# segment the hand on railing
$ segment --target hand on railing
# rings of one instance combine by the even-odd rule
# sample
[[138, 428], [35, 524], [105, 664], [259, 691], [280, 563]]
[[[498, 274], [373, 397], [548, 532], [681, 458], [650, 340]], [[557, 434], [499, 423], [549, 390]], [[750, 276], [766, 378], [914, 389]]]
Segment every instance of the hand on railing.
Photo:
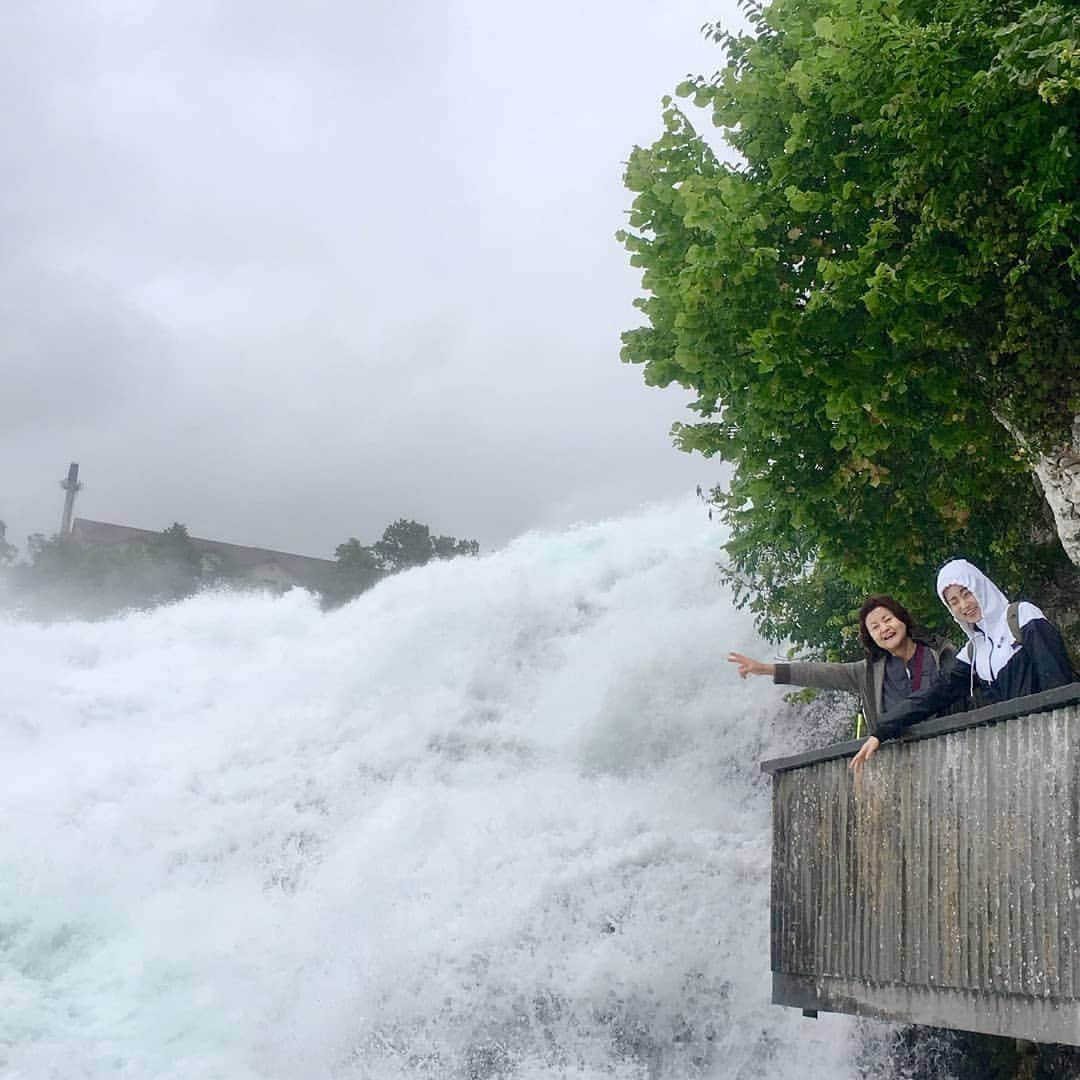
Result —
[[867, 737], [862, 746], [849, 763], [849, 768], [858, 773], [862, 767], [876, 752], [880, 745], [880, 740], [875, 736], [872, 735]]
[[774, 665], [762, 662], [733, 651], [728, 653], [727, 661], [738, 665], [738, 675], [744, 679], [750, 674], [772, 676], [774, 672]]

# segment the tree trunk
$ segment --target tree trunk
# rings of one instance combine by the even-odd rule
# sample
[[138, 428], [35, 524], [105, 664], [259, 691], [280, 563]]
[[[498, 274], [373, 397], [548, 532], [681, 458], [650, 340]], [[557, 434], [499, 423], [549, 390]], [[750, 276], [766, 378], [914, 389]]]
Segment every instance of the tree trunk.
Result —
[[1040, 455], [1036, 458], [1034, 467], [1045, 497], [1052, 511], [1061, 543], [1072, 562], [1080, 568], [1080, 415], [1074, 419], [1072, 438], [1069, 443], [1048, 454]]
[[1070, 441], [1046, 453], [1034, 453], [1028, 440], [1011, 422], [995, 412], [996, 417], [1031, 458], [1033, 471], [1053, 516], [1057, 534], [1066, 553], [1075, 566], [1080, 567], [1080, 415], [1074, 416]]

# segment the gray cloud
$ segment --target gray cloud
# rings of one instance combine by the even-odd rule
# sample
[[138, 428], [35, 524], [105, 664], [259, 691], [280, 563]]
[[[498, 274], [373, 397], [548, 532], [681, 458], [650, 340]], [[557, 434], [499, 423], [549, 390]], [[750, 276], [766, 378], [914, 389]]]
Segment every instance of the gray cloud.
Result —
[[710, 70], [720, 55], [697, 34], [717, 8], [691, 0], [551, 5], [540, 14], [485, 0], [454, 8], [438, 4], [256, 2], [83, 6], [45, 0], [0, 15], [0, 92], [11, 106], [0, 121], [2, 261], [0, 265], [0, 514], [15, 537], [56, 527], [59, 480], [69, 460], [80, 460], [87, 485], [78, 505], [85, 515], [156, 527], [181, 519], [196, 533], [326, 555], [349, 534], [371, 540], [392, 517], [409, 516], [491, 547], [523, 529], [612, 513], [713, 480], [716, 469], [671, 450], [666, 430], [683, 412], [687, 394], [651, 390], [618, 362], [618, 332], [635, 323], [636, 275], [612, 237], [631, 198], [621, 187], [622, 162], [634, 144], [659, 133], [659, 99], [689, 70]]

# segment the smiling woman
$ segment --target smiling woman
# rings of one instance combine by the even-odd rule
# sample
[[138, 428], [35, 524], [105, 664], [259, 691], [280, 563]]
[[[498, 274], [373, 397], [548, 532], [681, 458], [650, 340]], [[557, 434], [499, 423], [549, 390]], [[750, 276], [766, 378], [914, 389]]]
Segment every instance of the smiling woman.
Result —
[[946, 587], [942, 592], [942, 598], [952, 613], [959, 619], [971, 624], [977, 624], [982, 618], [981, 606], [973, 593], [963, 585], [954, 584]]
[[829, 689], [847, 690], [860, 696], [868, 729], [873, 735], [883, 714], [903, 702], [913, 693], [931, 682], [939, 670], [957, 652], [951, 642], [918, 630], [910, 613], [893, 597], [886, 595], [870, 595], [859, 610], [859, 636], [865, 652], [865, 659], [847, 663], [764, 663], [735, 652], [728, 653], [728, 661], [737, 664], [740, 677], [751, 675], [771, 675], [775, 683]]
[[945, 710], [958, 701], [974, 698], [980, 704], [991, 704], [1067, 685], [1075, 676], [1060, 632], [1035, 605], [1025, 602], [1010, 604], [1004, 593], [981, 570], [965, 559], [952, 559], [940, 569], [937, 580], [937, 593], [968, 639], [968, 644], [941, 671], [939, 677], [897, 703], [888, 703], [882, 720], [851, 763], [858, 770], [876, 751], [883, 740], [897, 737], [905, 728]]

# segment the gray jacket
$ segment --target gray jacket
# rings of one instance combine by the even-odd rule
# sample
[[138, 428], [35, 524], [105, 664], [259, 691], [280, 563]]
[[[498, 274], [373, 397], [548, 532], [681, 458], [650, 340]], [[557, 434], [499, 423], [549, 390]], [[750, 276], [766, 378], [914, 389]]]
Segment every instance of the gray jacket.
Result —
[[[850, 691], [860, 696], [869, 734], [875, 734], [882, 711], [886, 655], [871, 661], [865, 659], [846, 663], [789, 663], [779, 662], [774, 665], [773, 683], [799, 686]], [[956, 655], [956, 648], [950, 641], [939, 637], [917, 637], [916, 640], [927, 646], [935, 657], [940, 671], [944, 661]]]

